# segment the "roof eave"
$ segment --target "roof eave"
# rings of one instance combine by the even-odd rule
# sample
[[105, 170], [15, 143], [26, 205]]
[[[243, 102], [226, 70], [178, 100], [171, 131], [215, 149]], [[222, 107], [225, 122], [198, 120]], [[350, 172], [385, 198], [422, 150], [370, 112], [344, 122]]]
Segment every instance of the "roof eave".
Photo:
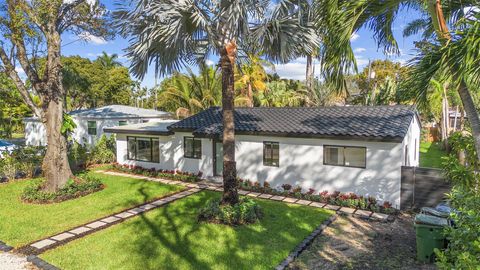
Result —
[[141, 130], [137, 129], [133, 130], [126, 129], [108, 128], [104, 128], [103, 131], [107, 133], [124, 134], [134, 134], [149, 135], [166, 136], [173, 135], [174, 133], [170, 131], [163, 131], [145, 130]]

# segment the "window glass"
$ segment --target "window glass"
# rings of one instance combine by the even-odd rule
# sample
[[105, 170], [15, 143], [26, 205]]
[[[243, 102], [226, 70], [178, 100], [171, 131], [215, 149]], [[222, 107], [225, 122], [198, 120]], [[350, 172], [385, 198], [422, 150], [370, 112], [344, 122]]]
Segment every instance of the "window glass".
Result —
[[120, 120], [118, 124], [119, 126], [123, 126], [127, 125], [127, 121], [123, 120], [121, 122]]
[[137, 138], [137, 149], [136, 156], [137, 160], [143, 161], [147, 161], [151, 160], [151, 142], [150, 138]]
[[329, 165], [366, 168], [366, 148], [364, 147], [335, 146], [324, 146], [324, 164]]
[[279, 166], [279, 143], [277, 142], [264, 142], [263, 161], [265, 166]]
[[200, 159], [202, 154], [201, 149], [202, 145], [201, 144], [201, 139], [196, 139], [193, 137], [184, 137], [184, 157], [189, 158], [193, 158]]
[[160, 153], [159, 144], [159, 140], [157, 139], [152, 139], [152, 162], [159, 163], [160, 159]]
[[128, 146], [127, 159], [131, 160], [151, 162], [158, 163], [160, 162], [160, 156], [159, 141], [157, 138], [139, 137], [127, 137], [127, 144]]
[[128, 151], [127, 155], [127, 159], [131, 160], [135, 160], [136, 158], [135, 152], [136, 146], [136, 142], [135, 137], [127, 137]]
[[87, 129], [88, 135], [97, 135], [97, 126], [96, 121], [87, 121]]

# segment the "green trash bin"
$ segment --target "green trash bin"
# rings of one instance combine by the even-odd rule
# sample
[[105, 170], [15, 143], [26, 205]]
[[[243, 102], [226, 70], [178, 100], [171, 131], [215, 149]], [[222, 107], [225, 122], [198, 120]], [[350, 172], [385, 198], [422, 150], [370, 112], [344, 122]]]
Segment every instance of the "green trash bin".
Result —
[[443, 249], [446, 247], [446, 241], [445, 237], [443, 233], [445, 226], [448, 226], [448, 221], [446, 218], [442, 218], [423, 214], [419, 214], [415, 216], [414, 224], [416, 231], [416, 238], [417, 256], [417, 260], [421, 262], [428, 263], [433, 262], [434, 258], [434, 248]]

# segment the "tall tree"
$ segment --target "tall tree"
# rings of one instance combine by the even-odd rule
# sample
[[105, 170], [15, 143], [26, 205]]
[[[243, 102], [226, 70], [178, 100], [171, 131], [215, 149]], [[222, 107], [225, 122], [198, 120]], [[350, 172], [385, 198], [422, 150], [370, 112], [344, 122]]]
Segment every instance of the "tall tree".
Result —
[[[460, 96], [465, 111], [471, 125], [478, 157], [480, 160], [480, 119], [472, 97], [473, 90], [469, 88], [468, 81], [473, 82], [479, 77], [478, 62], [473, 55], [478, 55], [480, 43], [475, 43], [478, 29], [477, 23], [478, 11], [470, 7], [478, 7], [478, 1], [474, 0], [466, 1], [412, 0], [392, 0], [386, 1], [378, 0], [342, 1], [334, 0], [316, 0], [316, 7], [318, 26], [321, 26], [322, 38], [323, 71], [327, 80], [335, 82], [337, 86], [344, 87], [344, 74], [355, 67], [355, 61], [349, 40], [352, 33], [364, 26], [374, 31], [374, 37], [377, 41], [378, 45], [384, 47], [386, 52], [399, 52], [396, 40], [393, 34], [393, 24], [402, 8], [416, 9], [422, 16], [423, 27], [413, 27], [410, 23], [409, 28], [418, 31], [425, 31], [424, 36], [430, 38], [431, 48], [427, 53], [423, 52], [415, 59], [415, 66], [411, 73], [412, 84], [420, 91], [425, 91], [429, 88], [430, 79], [441, 74], [451, 78]], [[468, 61], [464, 61], [457, 57], [463, 55]], [[448, 27], [454, 27], [455, 31], [451, 32]], [[470, 14], [464, 14], [468, 10]]]
[[254, 92], [260, 92], [265, 90], [266, 86], [267, 74], [265, 70], [265, 66], [275, 71], [275, 66], [271, 62], [261, 59], [258, 55], [248, 54], [248, 59], [247, 63], [243, 63], [237, 71], [236, 78], [236, 88], [240, 88], [240, 95], [236, 97], [235, 104], [241, 104], [245, 106], [252, 107], [254, 106]]
[[[220, 56], [219, 64], [222, 74], [222, 95], [224, 168], [223, 173], [224, 188], [222, 204], [234, 204], [238, 202], [235, 155], [234, 120], [234, 68], [239, 51], [249, 51], [254, 46], [268, 58], [277, 61], [286, 61], [299, 54], [300, 50], [311, 51], [318, 46], [316, 32], [312, 29], [301, 25], [296, 14], [292, 13], [292, 2], [287, 0], [274, 3], [258, 0], [180, 0], [168, 0], [146, 1], [137, 0], [132, 2], [133, 6], [128, 5], [117, 12], [118, 26], [123, 34], [131, 36], [130, 45], [127, 49], [127, 54], [132, 60], [131, 71], [139, 77], [144, 77], [149, 63], [154, 63], [156, 73], [161, 75], [172, 72], [188, 64], [203, 62], [212, 53]], [[288, 43], [283, 39], [288, 37]]]
[[[64, 186], [72, 174], [67, 158], [67, 151], [66, 138], [60, 133], [65, 110], [64, 103], [66, 93], [62, 83], [61, 60], [61, 34], [68, 32], [76, 34], [87, 33], [98, 36], [105, 36], [107, 33], [105, 21], [105, 8], [94, 1], [30, 0], [7, 0], [0, 5], [0, 32], [2, 36], [0, 43], [0, 58], [2, 65], [0, 66], [14, 83], [25, 102], [45, 126], [48, 144], [42, 167], [46, 179], [45, 190], [50, 191], [55, 191]], [[31, 88], [22, 80], [16, 68], [18, 62], [25, 73]], [[40, 98], [41, 105], [36, 104], [29, 93], [32, 92]], [[46, 58], [44, 65], [39, 67], [37, 60], [42, 57]], [[46, 54], [41, 56], [42, 51]]]
[[110, 68], [122, 66], [121, 62], [118, 61], [118, 54], [109, 54], [104, 51], [102, 53], [95, 61], [99, 62], [104, 68], [110, 69]]

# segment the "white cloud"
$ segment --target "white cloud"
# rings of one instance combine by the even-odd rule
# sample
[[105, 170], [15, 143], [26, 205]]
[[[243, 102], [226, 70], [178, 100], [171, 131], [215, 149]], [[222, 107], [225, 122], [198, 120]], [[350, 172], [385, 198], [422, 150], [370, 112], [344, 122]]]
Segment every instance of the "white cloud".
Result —
[[209, 59], [208, 58], [205, 62], [206, 65], [208, 66], [212, 66], [216, 63], [215, 62]]
[[95, 36], [87, 32], [86, 32], [78, 35], [79, 38], [90, 43], [97, 45], [103, 45], [108, 43], [105, 39], [101, 37]]
[[353, 33], [351, 36], [350, 41], [353, 42], [357, 40], [357, 39], [361, 36], [356, 33]]
[[[279, 64], [275, 65], [275, 70], [278, 75], [282, 78], [291, 79], [301, 80], [305, 80], [306, 74], [306, 58], [302, 57], [303, 58], [298, 58], [291, 62], [284, 64]], [[314, 69], [315, 75], [317, 75], [320, 69], [320, 65], [318, 61], [319, 60], [314, 60]], [[267, 69], [268, 73], [272, 71]]]
[[364, 48], [356, 48], [352, 51], [355, 53], [361, 53], [366, 51], [366, 49]]

